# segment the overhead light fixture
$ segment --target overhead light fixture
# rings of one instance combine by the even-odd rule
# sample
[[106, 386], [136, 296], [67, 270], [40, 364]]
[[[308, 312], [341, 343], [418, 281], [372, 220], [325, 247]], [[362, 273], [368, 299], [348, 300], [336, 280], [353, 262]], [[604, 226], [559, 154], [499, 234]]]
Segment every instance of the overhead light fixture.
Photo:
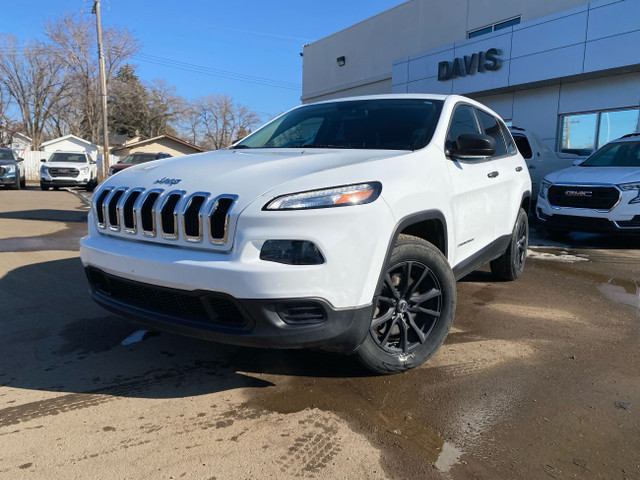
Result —
[[338, 66], [344, 66], [346, 62], [345, 56], [339, 56], [341, 57], [337, 57], [337, 62]]

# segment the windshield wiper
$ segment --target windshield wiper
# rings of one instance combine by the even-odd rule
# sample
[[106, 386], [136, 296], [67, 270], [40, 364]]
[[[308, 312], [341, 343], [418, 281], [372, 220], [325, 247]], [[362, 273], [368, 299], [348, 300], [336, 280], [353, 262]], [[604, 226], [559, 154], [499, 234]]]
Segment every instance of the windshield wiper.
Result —
[[246, 145], [239, 145], [235, 146], [229, 148], [233, 150], [236, 149], [248, 149], [253, 148]]
[[319, 144], [318, 145], [314, 144], [313, 144], [311, 145], [306, 145], [302, 148], [320, 148], [341, 149], [354, 149], [354, 147], [342, 145]]

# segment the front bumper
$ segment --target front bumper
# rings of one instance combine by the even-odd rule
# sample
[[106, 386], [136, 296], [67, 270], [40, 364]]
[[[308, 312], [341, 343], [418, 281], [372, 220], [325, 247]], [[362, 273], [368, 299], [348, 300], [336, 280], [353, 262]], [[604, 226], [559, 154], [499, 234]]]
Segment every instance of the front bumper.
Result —
[[591, 209], [560, 207], [550, 205], [548, 199], [538, 196], [538, 201], [536, 207], [536, 216], [542, 225], [551, 229], [567, 231], [576, 231], [596, 233], [640, 233], [640, 204], [628, 204], [634, 196], [630, 192], [629, 195], [623, 195], [619, 203], [609, 211], [605, 212]]
[[0, 177], [0, 184], [3, 185], [13, 185], [16, 183], [17, 173], [12, 173], [10, 174], [8, 173]]
[[219, 293], [203, 291], [185, 291], [136, 282], [110, 275], [91, 267], [86, 269], [93, 299], [107, 309], [132, 318], [149, 327], [219, 342], [245, 346], [269, 348], [310, 348], [317, 347], [341, 353], [351, 353], [362, 343], [368, 330], [372, 313], [372, 306], [337, 310], [321, 299], [239, 299]]

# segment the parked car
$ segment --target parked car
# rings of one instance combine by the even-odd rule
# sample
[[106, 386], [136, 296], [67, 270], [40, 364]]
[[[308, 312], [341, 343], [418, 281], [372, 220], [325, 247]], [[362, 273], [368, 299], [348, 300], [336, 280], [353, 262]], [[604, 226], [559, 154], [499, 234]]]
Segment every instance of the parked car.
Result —
[[498, 280], [515, 280], [522, 273], [526, 259], [531, 182], [526, 165], [503, 121], [484, 105], [461, 96], [421, 95], [381, 95], [337, 100], [300, 106], [282, 115], [228, 149], [159, 162], [153, 167], [135, 165], [101, 183], [93, 196], [88, 235], [81, 240], [81, 255], [94, 300], [112, 311], [131, 316], [153, 327], [227, 343], [272, 348], [316, 348], [354, 354], [367, 368], [378, 373], [399, 372], [422, 364], [441, 346], [452, 323], [456, 301], [455, 281], [487, 262]]
[[169, 158], [172, 156], [170, 154], [161, 152], [157, 153], [152, 153], [136, 152], [129, 155], [122, 160], [113, 165], [109, 168], [108, 175], [110, 176], [116, 173], [133, 165], [144, 163], [155, 160], [165, 158]]
[[538, 194], [539, 186], [543, 178], [549, 173], [572, 166], [574, 161], [585, 158], [577, 155], [566, 153], [558, 153], [551, 149], [545, 142], [532, 132], [519, 127], [511, 126], [510, 130], [518, 148], [527, 163], [532, 183], [532, 198], [535, 200]]
[[0, 185], [6, 186], [10, 188], [17, 189], [24, 188], [26, 185], [26, 180], [24, 162], [23, 158], [18, 158], [10, 148], [0, 148]]
[[60, 187], [81, 187], [89, 191], [93, 190], [97, 184], [97, 172], [96, 161], [87, 152], [69, 151], [57, 151], [50, 155], [48, 160], [42, 159], [43, 164], [40, 169], [40, 185], [42, 190], [47, 190], [52, 187], [57, 190]]
[[544, 179], [539, 194], [536, 210], [538, 220], [554, 235], [561, 235], [570, 231], [640, 233], [640, 133], [634, 133], [608, 143], [578, 165], [547, 175]]

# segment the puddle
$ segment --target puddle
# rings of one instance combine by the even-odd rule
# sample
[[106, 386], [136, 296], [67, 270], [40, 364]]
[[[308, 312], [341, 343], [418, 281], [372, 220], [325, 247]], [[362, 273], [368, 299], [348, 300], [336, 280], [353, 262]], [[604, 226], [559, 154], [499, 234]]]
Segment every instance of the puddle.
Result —
[[624, 284], [611, 278], [607, 283], [602, 284], [598, 286], [598, 290], [611, 301], [618, 304], [629, 306], [635, 309], [636, 315], [640, 317], [640, 287], [634, 282], [624, 282]]
[[444, 473], [448, 473], [453, 466], [459, 462], [461, 456], [464, 452], [453, 444], [445, 441], [442, 447], [442, 449], [438, 458], [434, 465], [439, 471]]

